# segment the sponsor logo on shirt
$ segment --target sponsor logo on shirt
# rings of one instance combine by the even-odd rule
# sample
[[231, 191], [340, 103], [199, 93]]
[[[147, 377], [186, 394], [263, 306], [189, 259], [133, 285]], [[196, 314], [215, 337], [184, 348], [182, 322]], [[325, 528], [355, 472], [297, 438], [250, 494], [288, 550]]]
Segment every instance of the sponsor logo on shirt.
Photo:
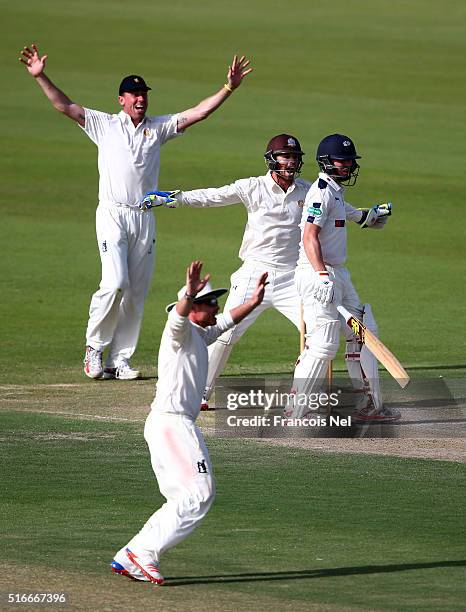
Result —
[[322, 215], [322, 211], [320, 209], [320, 203], [316, 203], [311, 206], [307, 208], [307, 212], [317, 217], [321, 216]]
[[335, 227], [344, 227], [345, 225], [345, 220], [337, 220], [339, 219], [335, 220]]
[[307, 222], [312, 223], [314, 222], [315, 218], [314, 216], [309, 215], [307, 218]]
[[107, 242], [104, 240], [101, 245], [101, 249], [103, 253], [107, 252], [108, 248], [107, 250]]

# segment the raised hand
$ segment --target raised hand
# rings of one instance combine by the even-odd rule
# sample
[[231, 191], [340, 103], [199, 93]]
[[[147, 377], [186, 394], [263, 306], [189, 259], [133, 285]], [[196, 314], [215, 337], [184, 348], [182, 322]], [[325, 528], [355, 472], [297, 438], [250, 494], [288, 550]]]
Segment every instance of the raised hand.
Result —
[[200, 276], [201, 272], [203, 263], [197, 260], [193, 261], [187, 269], [186, 278], [186, 291], [187, 295], [194, 297], [201, 291], [209, 280], [211, 274], [206, 274], [202, 280]]
[[18, 59], [26, 66], [29, 73], [34, 77], [36, 77], [43, 73], [45, 66], [46, 61], [48, 56], [44, 55], [40, 58], [39, 51], [37, 47], [34, 43], [29, 47], [25, 46], [21, 52], [22, 57]]
[[265, 288], [268, 283], [266, 282], [268, 277], [268, 272], [264, 272], [258, 280], [253, 294], [251, 299], [257, 307], [263, 300], [264, 296]]
[[238, 61], [237, 55], [235, 55], [231, 64], [229, 67], [227, 78], [228, 80], [228, 85], [233, 89], [237, 88], [241, 83], [244, 77], [250, 73], [254, 68], [247, 68], [251, 62], [243, 55]]

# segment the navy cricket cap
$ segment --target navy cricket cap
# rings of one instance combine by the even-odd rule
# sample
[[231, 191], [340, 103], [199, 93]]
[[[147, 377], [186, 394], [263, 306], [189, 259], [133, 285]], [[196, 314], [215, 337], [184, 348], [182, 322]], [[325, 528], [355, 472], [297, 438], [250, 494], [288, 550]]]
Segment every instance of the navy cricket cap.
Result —
[[119, 89], [119, 95], [121, 95], [125, 92], [144, 91], [152, 90], [146, 83], [142, 77], [137, 75], [130, 75], [125, 77], [124, 77], [120, 84]]

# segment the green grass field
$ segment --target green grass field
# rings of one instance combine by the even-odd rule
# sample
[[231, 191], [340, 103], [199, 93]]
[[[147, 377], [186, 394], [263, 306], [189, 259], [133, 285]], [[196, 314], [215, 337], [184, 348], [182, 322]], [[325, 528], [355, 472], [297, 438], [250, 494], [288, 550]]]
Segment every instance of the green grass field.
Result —
[[[108, 563], [114, 554], [134, 533], [162, 501], [156, 487], [142, 435], [142, 422], [125, 424], [68, 419], [47, 415], [7, 412], [2, 416], [3, 475], [1, 485], [6, 497], [2, 537], [3, 558], [8, 561], [1, 578], [3, 592], [13, 588], [50, 590], [52, 585], [68, 593], [72, 607], [83, 609], [122, 609], [127, 601], [166, 610], [204, 609], [213, 610], [261, 609], [459, 610], [464, 602], [464, 528], [461, 513], [465, 474], [462, 464], [356, 455], [326, 455], [299, 450], [274, 448], [238, 440], [208, 439], [218, 483], [217, 501], [205, 521], [191, 537], [167, 554], [162, 563], [168, 586], [156, 590], [109, 574]], [[26, 578], [21, 571], [24, 566], [32, 569]], [[49, 582], [40, 579], [48, 571]]]
[[[276, 2], [196, 3], [177, 1], [168, 4], [112, 1], [71, 5], [48, 0], [39, 6], [5, 5], [5, 34], [0, 43], [9, 94], [4, 96], [1, 126], [4, 145], [1, 202], [4, 253], [1, 261], [3, 345], [1, 366], [7, 380], [21, 382], [30, 374], [48, 382], [69, 380], [71, 368], [79, 380], [89, 299], [99, 283], [99, 263], [94, 231], [97, 185], [96, 148], [74, 124], [54, 111], [16, 58], [23, 45], [34, 40], [49, 54], [48, 73], [69, 96], [81, 104], [111, 112], [117, 110], [116, 89], [123, 73], [140, 72], [153, 87], [151, 113], [173, 112], [187, 108], [222, 85], [229, 59], [236, 50], [251, 56], [255, 71], [218, 113], [163, 149], [160, 185], [166, 188], [222, 185], [237, 178], [264, 173], [262, 156], [269, 137], [284, 130], [298, 135], [306, 152], [303, 176], [311, 181], [317, 172], [313, 156], [320, 138], [337, 130], [352, 135], [363, 157], [360, 179], [347, 198], [358, 207], [392, 199], [396, 210], [384, 232], [362, 232], [358, 227], [350, 228], [349, 267], [361, 297], [373, 305], [384, 340], [408, 366], [464, 365], [465, 341], [458, 328], [464, 301], [464, 174], [461, 163], [466, 135], [464, 120], [465, 79], [461, 79], [466, 42], [463, 29], [466, 7], [461, 0], [449, 0], [445, 3], [367, 1], [326, 3], [297, 1], [289, 10]], [[163, 308], [183, 282], [185, 265], [194, 257], [202, 258], [218, 285], [228, 284], [230, 274], [240, 265], [237, 256], [245, 220], [244, 208], [237, 206], [212, 211], [158, 210], [158, 261], [135, 361], [153, 373], [158, 343], [165, 316]], [[281, 316], [271, 312], [262, 318], [234, 351], [229, 372], [257, 370], [289, 372], [292, 368], [298, 346], [294, 328]]]
[[[314, 152], [322, 136], [339, 131], [352, 136], [362, 157], [359, 182], [348, 194], [348, 201], [359, 207], [392, 200], [395, 212], [383, 233], [349, 229], [349, 269], [362, 299], [372, 304], [383, 339], [415, 376], [465, 376], [464, 301], [464, 188], [466, 5], [463, 0], [438, 3], [415, 0], [304, 1], [286, 5], [275, 0], [191, 3], [107, 0], [70, 3], [47, 0], [39, 4], [2, 3], [2, 172], [0, 176], [0, 209], [3, 247], [0, 261], [2, 486], [3, 562], [0, 589], [62, 589], [70, 594], [71, 608], [83, 610], [149, 609], [172, 610], [459, 610], [464, 604], [464, 550], [460, 519], [464, 465], [449, 462], [313, 452], [262, 446], [252, 441], [208, 439], [220, 489], [215, 506], [198, 532], [165, 557], [163, 569], [171, 586], [157, 590], [110, 575], [106, 563], [160, 502], [142, 435], [142, 413], [153, 398], [150, 380], [126, 391], [85, 380], [82, 368], [88, 305], [101, 277], [93, 223], [98, 190], [96, 148], [77, 127], [54, 111], [17, 58], [22, 47], [35, 41], [48, 56], [47, 73], [76, 103], [110, 112], [117, 111], [117, 86], [124, 74], [141, 73], [152, 87], [150, 114], [177, 113], [220, 88], [233, 53], [244, 53], [252, 59], [254, 71], [220, 111], [162, 150], [160, 187], [184, 189], [223, 185], [236, 179], [264, 173], [263, 152], [270, 137], [283, 131], [297, 135], [306, 153], [302, 177], [312, 181], [316, 174]], [[159, 341], [165, 318], [164, 308], [184, 282], [184, 268], [193, 258], [201, 258], [217, 286], [228, 286], [230, 274], [241, 265], [237, 256], [247, 215], [241, 205], [215, 210], [158, 210], [157, 264], [134, 364], [154, 378]], [[226, 374], [291, 373], [298, 350], [297, 332], [280, 314], [266, 313], [234, 349]]]

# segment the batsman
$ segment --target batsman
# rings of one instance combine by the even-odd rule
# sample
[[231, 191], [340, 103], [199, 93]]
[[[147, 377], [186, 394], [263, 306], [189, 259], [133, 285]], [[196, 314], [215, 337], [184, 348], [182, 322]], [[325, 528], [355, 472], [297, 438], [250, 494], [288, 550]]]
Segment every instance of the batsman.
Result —
[[[359, 318], [370, 331], [377, 335], [377, 327], [370, 305], [362, 303], [352, 283], [349, 272], [346, 268], [346, 224], [348, 220], [355, 222], [363, 228], [383, 229], [391, 212], [391, 204], [379, 204], [367, 209], [356, 209], [345, 201], [345, 187], [355, 185], [359, 172], [358, 155], [353, 141], [347, 135], [333, 134], [324, 138], [318, 146], [316, 158], [321, 172], [307, 194], [300, 227], [302, 235], [299, 256], [295, 274], [296, 287], [301, 297], [306, 328], [306, 345], [297, 363], [294, 375], [293, 389], [296, 393], [309, 395], [318, 391], [325, 377], [329, 364], [338, 351], [340, 331], [344, 331], [347, 340], [345, 358], [351, 381], [358, 395], [355, 418], [360, 421], [392, 421], [400, 418], [400, 413], [384, 407], [380, 387], [377, 360], [367, 348], [343, 323], [336, 306], [342, 305]], [[287, 416], [298, 418], [302, 416], [303, 407], [289, 406], [286, 411]]]

